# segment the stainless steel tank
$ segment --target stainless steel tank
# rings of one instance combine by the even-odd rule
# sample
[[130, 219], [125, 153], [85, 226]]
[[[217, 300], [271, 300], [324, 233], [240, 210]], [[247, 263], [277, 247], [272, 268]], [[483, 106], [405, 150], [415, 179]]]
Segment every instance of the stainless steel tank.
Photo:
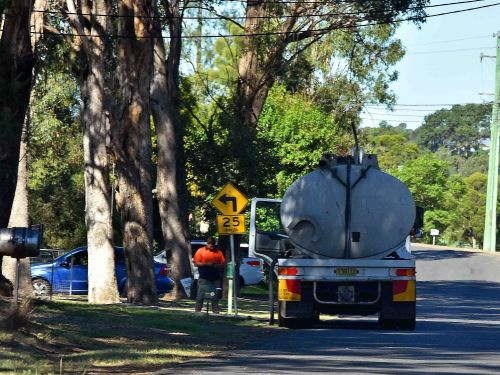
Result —
[[376, 163], [367, 158], [362, 163], [349, 165], [335, 160], [295, 181], [287, 190], [281, 204], [281, 221], [286, 232], [294, 244], [305, 253], [315, 258], [361, 258], [370, 257], [389, 252], [404, 243], [414, 223], [415, 215], [415, 205], [411, 193], [403, 183], [394, 177], [379, 170]]

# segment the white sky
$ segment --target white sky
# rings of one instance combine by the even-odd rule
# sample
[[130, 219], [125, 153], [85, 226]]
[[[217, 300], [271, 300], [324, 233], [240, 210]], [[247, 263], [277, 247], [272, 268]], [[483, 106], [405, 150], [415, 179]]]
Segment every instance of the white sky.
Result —
[[[398, 31], [398, 35], [407, 51], [406, 55], [395, 68], [399, 71], [399, 80], [390, 86], [397, 96], [397, 104], [395, 112], [388, 112], [382, 107], [368, 107], [367, 112], [363, 114], [363, 126], [377, 126], [380, 120], [385, 120], [394, 126], [404, 121], [412, 129], [420, 126], [425, 115], [443, 107], [429, 104], [448, 104], [477, 103], [494, 100], [492, 95], [480, 95], [480, 93], [494, 93], [495, 81], [495, 58], [485, 58], [480, 62], [481, 53], [494, 56], [496, 52], [496, 40], [492, 35], [500, 30], [500, 5], [492, 7], [456, 14], [428, 18], [420, 30], [412, 24], [404, 24]], [[500, 1], [481, 1], [472, 3], [446, 7], [428, 8], [428, 14], [433, 14], [491, 4], [496, 4]], [[433, 1], [432, 4], [441, 4], [451, 2], [451, 0]]]

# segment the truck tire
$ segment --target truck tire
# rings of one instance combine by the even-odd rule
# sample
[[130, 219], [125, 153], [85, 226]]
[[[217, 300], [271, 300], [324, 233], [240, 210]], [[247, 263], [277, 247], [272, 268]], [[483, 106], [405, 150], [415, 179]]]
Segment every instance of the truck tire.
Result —
[[292, 329], [300, 329], [311, 328], [315, 322], [315, 318], [287, 318], [282, 316], [281, 309], [282, 304], [278, 301], [278, 319], [279, 327], [282, 327]]
[[416, 320], [415, 318], [409, 319], [384, 319], [383, 317], [379, 317], [379, 324], [382, 329], [392, 329], [411, 330], [415, 330], [416, 326]]

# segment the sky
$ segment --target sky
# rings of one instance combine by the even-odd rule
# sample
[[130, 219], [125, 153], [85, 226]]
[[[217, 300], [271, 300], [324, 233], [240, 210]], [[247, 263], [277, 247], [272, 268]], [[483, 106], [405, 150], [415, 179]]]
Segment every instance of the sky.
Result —
[[[493, 35], [500, 31], [500, 1], [478, 1], [470, 3], [444, 7], [428, 8], [427, 14], [434, 14], [492, 4], [499, 4], [493, 7], [454, 14], [428, 18], [419, 30], [414, 24], [406, 23], [401, 26], [397, 33], [406, 49], [406, 55], [395, 67], [399, 74], [399, 79], [390, 85], [397, 97], [397, 104], [395, 112], [387, 112], [384, 107], [368, 107], [363, 115], [363, 126], [377, 126], [381, 119], [394, 126], [406, 121], [408, 128], [414, 129], [422, 124], [424, 116], [438, 109], [451, 107], [438, 104], [480, 103], [493, 100], [494, 96], [485, 94], [493, 94], [495, 86], [495, 58], [480, 58], [481, 54], [496, 56], [496, 40]], [[440, 4], [452, 2], [452, 0], [433, 1], [430, 4]]]

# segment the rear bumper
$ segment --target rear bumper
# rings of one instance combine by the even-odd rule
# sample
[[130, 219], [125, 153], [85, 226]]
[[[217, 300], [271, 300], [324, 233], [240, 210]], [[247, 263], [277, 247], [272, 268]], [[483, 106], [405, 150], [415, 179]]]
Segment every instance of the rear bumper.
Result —
[[300, 288], [296, 284], [292, 298], [287, 299], [279, 298], [282, 316], [288, 318], [310, 318], [316, 313], [359, 315], [369, 315], [379, 313], [388, 319], [410, 319], [415, 317], [416, 298], [415, 283], [411, 280], [404, 283], [409, 287], [401, 293], [399, 281], [356, 282], [300, 282]]

